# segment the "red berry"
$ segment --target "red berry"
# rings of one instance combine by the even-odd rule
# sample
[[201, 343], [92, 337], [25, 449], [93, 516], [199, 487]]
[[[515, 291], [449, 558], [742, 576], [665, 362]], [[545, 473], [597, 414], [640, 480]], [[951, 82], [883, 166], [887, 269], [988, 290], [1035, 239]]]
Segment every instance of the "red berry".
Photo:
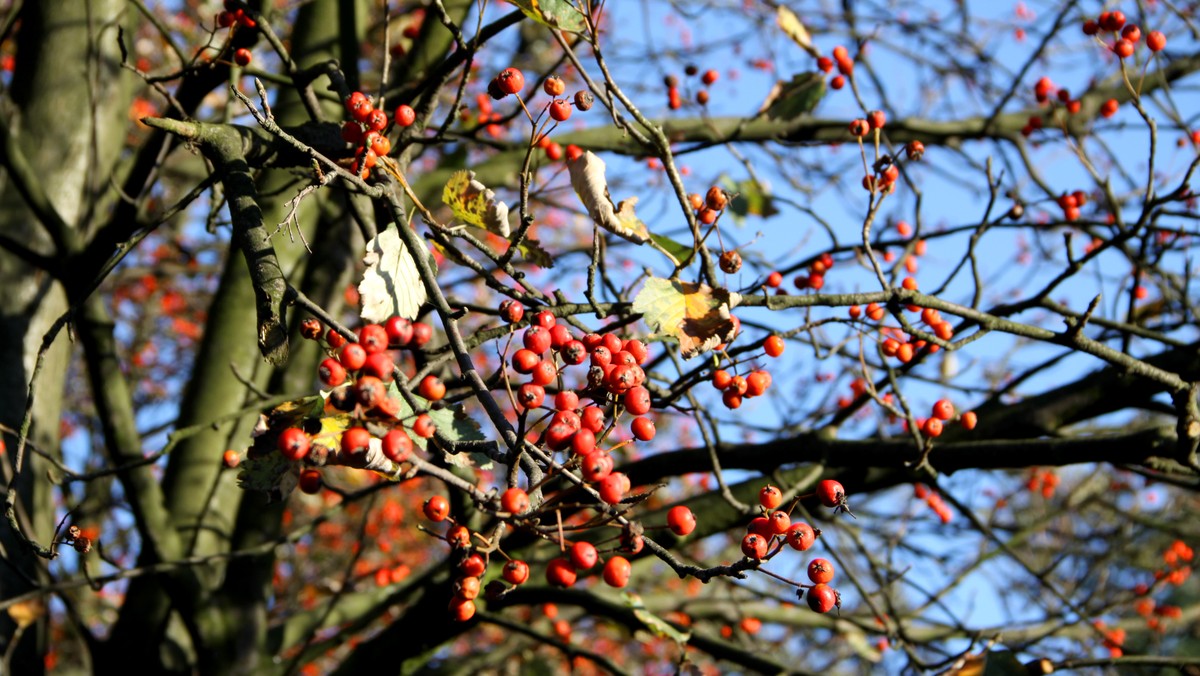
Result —
[[505, 69], [497, 76], [496, 81], [500, 90], [506, 94], [517, 94], [523, 89], [525, 82], [523, 74], [519, 69], [510, 67]]
[[533, 384], [539, 385], [544, 387], [554, 381], [558, 372], [553, 361], [549, 360], [542, 360], [537, 363], [531, 373]]
[[1124, 27], [1121, 32], [1121, 37], [1135, 44], [1141, 40], [1141, 30], [1136, 24], [1129, 24]]
[[710, 86], [718, 80], [719, 74], [715, 69], [708, 69], [702, 74], [701, 80], [705, 86]]
[[396, 316], [393, 316], [386, 322], [384, 326], [389, 342], [389, 347], [403, 348], [409, 344], [413, 336], [413, 325], [410, 320]]
[[598, 561], [599, 557], [596, 547], [592, 543], [584, 541], [578, 541], [573, 544], [569, 552], [570, 560], [576, 570], [587, 570], [595, 566]]
[[307, 456], [310, 446], [310, 441], [308, 435], [302, 430], [298, 428], [289, 428], [281, 432], [278, 438], [277, 445], [281, 453], [287, 458], [291, 460], [300, 460]]
[[650, 441], [656, 436], [656, 429], [652, 420], [646, 417], [642, 416], [634, 419], [631, 425], [631, 431], [636, 439], [643, 441]]
[[412, 427], [414, 433], [419, 437], [427, 439], [433, 437], [436, 431], [436, 425], [428, 414], [420, 414], [415, 421]]
[[603, 409], [593, 405], [583, 409], [581, 416], [581, 424], [583, 428], [588, 429], [595, 434], [599, 434], [603, 430], [605, 423]]
[[465, 549], [470, 547], [471, 539], [470, 531], [466, 526], [460, 525], [455, 525], [449, 529], [445, 536], [446, 541], [454, 548], [459, 549]]
[[506, 581], [512, 584], [517, 585], [523, 584], [529, 578], [529, 567], [527, 563], [521, 560], [512, 559], [505, 563], [502, 571], [502, 575]]
[[547, 566], [546, 573], [547, 582], [553, 586], [562, 587], [570, 587], [576, 582], [577, 574], [569, 559], [559, 557], [551, 560]]
[[439, 401], [445, 396], [446, 390], [446, 385], [436, 375], [430, 374], [424, 377], [418, 387], [418, 393], [424, 398], [429, 401]]
[[251, 63], [252, 57], [252, 53], [249, 49], [243, 48], [235, 50], [234, 57], [234, 62], [239, 66], [246, 66]]
[[[368, 129], [377, 132], [382, 132], [387, 126], [388, 122], [388, 118], [385, 112], [380, 109], [374, 109], [368, 117], [365, 123]], [[384, 155], [387, 153], [378, 153]]]
[[1166, 36], [1160, 31], [1152, 31], [1146, 35], [1146, 44], [1151, 51], [1156, 53], [1162, 51], [1166, 45]]
[[949, 400], [941, 399], [934, 403], [932, 411], [932, 415], [936, 418], [942, 421], [946, 421], [951, 420], [954, 416], [955, 412], [953, 404]]
[[883, 111], [875, 110], [867, 114], [867, 122], [872, 130], [881, 129], [885, 126], [886, 120], [886, 115]]
[[1124, 59], [1132, 56], [1135, 50], [1135, 46], [1134, 43], [1122, 37], [1115, 42], [1112, 48], [1113, 51], [1119, 58]]
[[571, 440], [571, 445], [572, 451], [575, 455], [586, 456], [595, 450], [596, 438], [594, 433], [590, 429], [582, 428], [573, 433]]
[[413, 335], [411, 343], [411, 347], [415, 349], [420, 348], [429, 342], [432, 337], [432, 327], [422, 322], [414, 322], [412, 327], [413, 329]]
[[768, 518], [763, 516], [759, 516], [752, 519], [747, 528], [747, 532], [757, 534], [765, 538], [769, 539], [775, 535], [773, 526]]
[[517, 394], [517, 403], [525, 409], [531, 409], [540, 407], [543, 405], [545, 397], [545, 391], [542, 386], [531, 383], [525, 383], [519, 388]]
[[[238, 467], [241, 462], [241, 456], [237, 451], [231, 450], [226, 450], [223, 454], [222, 458], [223, 464], [226, 468], [232, 469]], [[0, 454], [3, 450], [3, 443], [0, 439]]]
[[552, 342], [552, 338], [548, 329], [537, 325], [534, 325], [527, 328], [523, 336], [523, 343], [526, 348], [538, 355], [543, 354], [550, 349]]
[[807, 597], [807, 603], [812, 610], [818, 613], [824, 613], [828, 612], [840, 603], [837, 592], [826, 584], [818, 584], [808, 590]]
[[599, 482], [598, 491], [601, 498], [605, 503], [612, 504], [619, 504], [627, 491], [628, 478], [623, 473], [615, 472], [611, 472]]
[[743, 539], [741, 545], [741, 551], [747, 558], [762, 560], [766, 555], [768, 550], [768, 539], [756, 533], [749, 533]]
[[507, 299], [499, 305], [499, 314], [507, 323], [517, 323], [524, 317], [524, 306], [512, 299]]
[[518, 487], [511, 487], [504, 492], [501, 497], [501, 506], [503, 511], [511, 513], [515, 515], [521, 515], [528, 511], [530, 507], [530, 501], [526, 491]]
[[799, 551], [804, 551], [810, 548], [815, 542], [816, 533], [807, 523], [802, 522], [798, 522], [790, 525], [785, 535], [785, 539], [792, 548]]
[[768, 519], [772, 527], [774, 534], [783, 534], [787, 532], [791, 525], [790, 516], [784, 511], [778, 510], [771, 513]]
[[834, 90], [839, 90], [845, 87], [845, 78], [841, 75], [837, 75], [830, 80], [830, 88]]
[[549, 104], [548, 110], [551, 118], [559, 122], [566, 121], [571, 116], [572, 108], [569, 102], [564, 99], [556, 99]]
[[611, 456], [607, 451], [601, 450], [596, 450], [584, 457], [581, 467], [581, 471], [584, 479], [589, 482], [599, 482], [611, 475], [614, 466], [614, 462]]
[[777, 335], [771, 335], [764, 341], [764, 348], [767, 355], [773, 358], [778, 357], [783, 354], [785, 347], [784, 339]]
[[307, 494], [315, 494], [319, 492], [321, 487], [321, 475], [318, 469], [312, 468], [308, 468], [300, 472], [298, 484], [301, 491]]
[[714, 211], [721, 211], [727, 206], [728, 198], [724, 190], [715, 185], [710, 187], [705, 196], [705, 203], [708, 208]]
[[371, 439], [369, 431], [361, 427], [353, 427], [346, 430], [343, 434], [341, 440], [341, 451], [348, 455], [357, 455], [364, 454], [368, 451]]
[[631, 572], [631, 565], [628, 560], [621, 556], [612, 556], [607, 561], [603, 570], [603, 578], [606, 584], [615, 588], [624, 588], [628, 582]]
[[1100, 28], [1098, 23], [1094, 20], [1089, 19], [1084, 22], [1082, 26], [1082, 30], [1085, 35], [1092, 36], [1096, 35], [1099, 31]]
[[346, 382], [347, 373], [345, 368], [341, 362], [331, 358], [327, 358], [321, 362], [318, 371], [318, 375], [322, 383], [331, 388], [339, 386]]
[[364, 365], [368, 354], [366, 350], [358, 343], [349, 343], [344, 346], [339, 355], [339, 359], [342, 365], [349, 371], [356, 371]]
[[686, 536], [693, 532], [696, 526], [696, 520], [694, 514], [688, 507], [681, 505], [677, 505], [669, 510], [667, 516], [667, 525], [674, 534], [681, 537]]
[[761, 488], [758, 494], [760, 505], [769, 510], [775, 509], [782, 503], [783, 497], [779, 488], [771, 485], [766, 485]]
[[583, 150], [578, 146], [570, 143], [566, 148], [566, 156], [568, 161], [573, 162], [577, 161], [581, 156], [582, 158]]
[[558, 75], [550, 75], [543, 83], [543, 91], [548, 95], [552, 97], [560, 97], [565, 91], [565, 82]]
[[626, 410], [633, 415], [639, 416], [643, 415], [649, 411], [651, 407], [651, 396], [649, 391], [643, 386], [635, 386], [627, 391], [623, 397], [623, 400]]
[[401, 429], [392, 429], [387, 432], [382, 440], [382, 453], [390, 460], [397, 463], [401, 463], [408, 459], [413, 449], [413, 443], [411, 439], [405, 431]]
[[393, 116], [396, 124], [402, 127], [408, 127], [415, 123], [415, 112], [413, 108], [406, 104], [400, 104], [397, 108]]
[[1100, 109], [1100, 114], [1105, 118], [1111, 118], [1118, 112], [1119, 102], [1115, 99], [1109, 99], [1103, 103]]
[[454, 597], [451, 601], [449, 607], [449, 613], [452, 620], [459, 622], [465, 622], [471, 619], [476, 612], [476, 606], [473, 600]]
[[430, 520], [436, 522], [444, 521], [448, 517], [450, 508], [447, 499], [440, 495], [436, 495], [429, 498], [423, 505], [423, 514]]
[[974, 429], [977, 424], [977, 415], [974, 411], [963, 412], [960, 418], [960, 422], [965, 429], [969, 431]]
[[840, 482], [831, 479], [821, 480], [816, 489], [817, 497], [824, 506], [829, 507], [838, 507], [845, 504], [845, 492]]
[[822, 584], [830, 582], [834, 578], [835, 571], [832, 563], [822, 558], [818, 558], [811, 561], [807, 569], [807, 574], [811, 581], [817, 584]]

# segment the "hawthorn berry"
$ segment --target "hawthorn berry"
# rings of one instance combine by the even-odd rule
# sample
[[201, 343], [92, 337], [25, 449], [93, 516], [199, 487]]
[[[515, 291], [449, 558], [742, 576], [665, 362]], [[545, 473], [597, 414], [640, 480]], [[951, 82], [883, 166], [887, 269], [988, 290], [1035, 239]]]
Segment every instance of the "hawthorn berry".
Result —
[[517, 403], [525, 409], [532, 409], [542, 407], [545, 397], [545, 391], [543, 387], [534, 383], [525, 383], [518, 388], [517, 395]]
[[582, 427], [591, 431], [595, 434], [599, 434], [603, 430], [605, 423], [604, 416], [605, 418], [604, 410], [597, 406], [591, 405], [584, 408], [580, 417]]
[[519, 93], [524, 87], [525, 81], [523, 73], [518, 69], [510, 67], [501, 71], [497, 76], [495, 81], [500, 91], [506, 95]]
[[456, 580], [454, 587], [456, 598], [471, 600], [477, 598], [480, 590], [480, 580], [478, 576], [465, 576]]
[[587, 570], [598, 564], [599, 556], [596, 548], [592, 543], [584, 541], [578, 541], [572, 544], [569, 553], [570, 561], [576, 570]]
[[815, 542], [816, 534], [813, 528], [806, 523], [802, 522], [798, 522], [790, 525], [785, 535], [785, 539], [789, 546], [798, 551], [804, 551], [812, 547]]
[[1103, 103], [1100, 109], [1101, 116], [1105, 118], [1111, 118], [1118, 112], [1119, 106], [1119, 102], [1115, 99], [1110, 98]]
[[833, 564], [824, 558], [812, 559], [807, 569], [807, 573], [810, 580], [817, 584], [829, 583], [834, 577], [835, 571]]
[[1134, 43], [1127, 39], [1121, 38], [1114, 43], [1112, 50], [1119, 58], [1124, 59], [1132, 56], [1135, 50], [1135, 46]]
[[419, 437], [427, 439], [432, 437], [436, 431], [436, 425], [432, 419], [428, 414], [420, 414], [416, 419], [412, 427], [414, 433]]
[[418, 394], [430, 402], [440, 401], [445, 395], [447, 387], [442, 380], [433, 374], [428, 374], [423, 378], [418, 387]]
[[564, 588], [573, 586], [577, 578], [577, 573], [569, 560], [565, 558], [560, 557], [551, 560], [547, 566], [546, 573], [547, 582], [553, 586], [562, 587]]
[[552, 97], [560, 97], [565, 91], [565, 83], [562, 78], [556, 75], [550, 75], [543, 81], [543, 91], [548, 95]]
[[837, 592], [826, 584], [817, 584], [809, 589], [807, 595], [807, 603], [812, 610], [818, 613], [826, 613], [841, 604]]
[[748, 375], [745, 380], [747, 385], [745, 396], [750, 397], [760, 396], [765, 393], [773, 380], [767, 371], [757, 370]]
[[759, 504], [766, 509], [773, 510], [779, 506], [783, 500], [783, 495], [779, 488], [772, 485], [766, 485], [761, 488], [758, 494]]
[[[227, 468], [232, 469], [238, 467], [241, 462], [241, 456], [237, 451], [231, 450], [226, 450], [223, 454], [222, 459], [223, 465]], [[0, 440], [0, 453], [3, 450], [2, 443]]]
[[298, 486], [303, 493], [311, 495], [319, 492], [321, 487], [321, 476], [320, 471], [314, 468], [307, 468], [300, 472]]
[[722, 210], [727, 206], [728, 200], [726, 192], [716, 185], [710, 187], [705, 196], [705, 203], [708, 208], [714, 212], [718, 212]]
[[603, 571], [603, 580], [610, 586], [616, 588], [624, 588], [628, 582], [631, 572], [631, 564], [627, 559], [618, 555], [609, 558], [606, 562]]
[[351, 371], [356, 371], [364, 365], [368, 354], [366, 350], [358, 343], [349, 343], [344, 346], [339, 354], [339, 360], [346, 370]]
[[403, 127], [408, 127], [415, 123], [415, 110], [407, 104], [402, 104], [397, 107], [394, 113], [393, 117], [397, 125]]
[[522, 339], [524, 347], [537, 355], [541, 355], [548, 351], [552, 344], [552, 338], [549, 330], [538, 325], [534, 325], [527, 328]]
[[389, 347], [402, 348], [407, 346], [411, 341], [413, 337], [413, 326], [410, 320], [397, 316], [393, 316], [387, 320], [384, 326], [388, 339]]
[[910, 160], [915, 161], [921, 159], [925, 151], [925, 146], [920, 140], [911, 140], [905, 147], [906, 156]]
[[[574, 144], [567, 144], [565, 151], [566, 157], [568, 161], [573, 162], [577, 161], [582, 156], [583, 152], [582, 148]], [[576, 107], [582, 111], [586, 111], [587, 109], [578, 103], [578, 95]]]
[[771, 513], [768, 519], [772, 528], [773, 534], [783, 534], [787, 532], [791, 525], [790, 515], [780, 509]]
[[361, 427], [351, 427], [343, 433], [340, 446], [342, 452], [348, 455], [353, 455], [364, 454], [368, 451], [371, 439], [371, 435], [369, 431]]
[[757, 534], [769, 539], [775, 535], [773, 526], [768, 518], [764, 516], [757, 516], [751, 520], [747, 527], [747, 532]]
[[1166, 43], [1166, 36], [1160, 31], [1152, 31], [1146, 35], [1146, 42], [1147, 46], [1151, 51], [1156, 53], [1165, 49]]
[[300, 460], [307, 456], [310, 448], [310, 441], [308, 436], [303, 430], [294, 427], [283, 430], [278, 437], [277, 446], [281, 453], [290, 460]]
[[595, 450], [583, 457], [580, 468], [584, 479], [589, 482], [601, 482], [611, 474], [614, 466], [614, 462], [611, 456], [607, 451], [601, 450]]
[[510, 487], [501, 495], [501, 506], [503, 511], [511, 513], [515, 515], [521, 515], [528, 511], [530, 507], [530, 501], [526, 491], [518, 487]]
[[381, 441], [383, 454], [390, 460], [397, 463], [401, 463], [407, 460], [411, 454], [413, 447], [413, 443], [411, 439], [405, 431], [401, 429], [391, 429], [384, 436]]
[[249, 49], [243, 48], [238, 48], [234, 54], [234, 62], [239, 66], [243, 67], [249, 65], [252, 60], [252, 53]]
[[767, 355], [773, 358], [778, 357], [783, 354], [785, 347], [784, 339], [777, 335], [770, 335], [764, 342], [764, 348]]
[[731, 387], [722, 393], [722, 402], [725, 407], [731, 410], [735, 410], [741, 407], [743, 397], [737, 390]]
[[954, 406], [948, 399], [939, 399], [933, 406], [932, 411], [932, 415], [936, 418], [942, 421], [947, 421], [952, 419], [955, 414]]
[[550, 117], [556, 121], [561, 122], [565, 121], [570, 118], [572, 112], [572, 108], [569, 102], [564, 99], [556, 99], [549, 104], [548, 110]]
[[612, 504], [616, 504], [620, 503], [628, 489], [628, 479], [623, 473], [615, 472], [610, 472], [608, 475], [599, 481], [598, 492], [601, 498], [605, 503]]
[[587, 90], [581, 90], [576, 92], [573, 98], [576, 109], [577, 108], [582, 112], [586, 112], [592, 108], [595, 100], [593, 94]]
[[743, 539], [741, 545], [741, 552], [748, 558], [759, 560], [765, 558], [768, 550], [768, 539], [756, 533], [749, 533]]
[[705, 86], [710, 86], [718, 80], [720, 74], [714, 69], [707, 69], [701, 77], [701, 80]]
[[476, 606], [473, 600], [454, 597], [451, 601], [449, 607], [449, 614], [454, 621], [461, 622], [465, 622], [471, 619], [476, 613]]
[[644, 416], [639, 416], [632, 421], [631, 426], [631, 431], [635, 438], [641, 441], [650, 441], [656, 436], [656, 428], [653, 421], [649, 418]]
[[502, 576], [508, 582], [514, 585], [519, 585], [528, 580], [529, 574], [529, 567], [527, 563], [521, 560], [513, 559], [506, 562], [502, 570]]
[[667, 525], [674, 534], [681, 537], [686, 536], [693, 532], [696, 526], [696, 520], [692, 511], [687, 507], [683, 505], [677, 505], [669, 510], [667, 516]]
[[845, 492], [840, 482], [831, 479], [821, 480], [816, 489], [816, 494], [820, 502], [827, 507], [839, 507], [844, 505], [846, 500]]
[[450, 508], [448, 500], [444, 496], [438, 495], [434, 495], [427, 500], [423, 505], [423, 514], [430, 520], [436, 522], [444, 521], [448, 517]]
[[445, 536], [446, 542], [456, 549], [465, 549], [470, 547], [471, 539], [471, 535], [470, 531], [466, 526], [460, 525], [455, 525], [448, 530]]
[[969, 431], [974, 429], [977, 424], [977, 414], [972, 411], [961, 413], [960, 422], [964, 429]]
[[331, 388], [337, 387], [346, 382], [347, 372], [342, 363], [332, 358], [327, 358], [321, 362], [318, 371], [318, 376], [322, 383]]
[[415, 322], [412, 324], [413, 334], [410, 347], [414, 349], [419, 349], [428, 343], [432, 338], [432, 327], [424, 322]]
[[381, 380], [376, 377], [363, 375], [354, 385], [354, 391], [356, 400], [366, 409], [373, 408], [386, 398], [387, 394], [386, 389]]

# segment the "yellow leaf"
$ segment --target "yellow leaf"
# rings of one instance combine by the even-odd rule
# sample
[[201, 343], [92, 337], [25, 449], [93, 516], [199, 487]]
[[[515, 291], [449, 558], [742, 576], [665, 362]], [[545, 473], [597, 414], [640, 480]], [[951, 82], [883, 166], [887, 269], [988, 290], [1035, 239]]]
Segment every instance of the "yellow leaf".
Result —
[[443, 202], [450, 207], [457, 221], [484, 229], [506, 238], [510, 236], [509, 209], [505, 203], [496, 199], [495, 193], [475, 178], [475, 173], [467, 170], [455, 171], [447, 182], [443, 191]]
[[813, 43], [811, 36], [797, 15], [786, 5], [780, 4], [777, 9], [777, 23], [781, 30], [799, 46], [815, 58], [820, 57], [820, 53]]
[[24, 601], [14, 603], [8, 607], [7, 612], [18, 627], [25, 628], [39, 620], [46, 613], [46, 606], [43, 600], [39, 598], [35, 598]]
[[634, 299], [633, 310], [641, 314], [655, 332], [673, 337], [679, 341], [684, 359], [689, 359], [732, 339], [735, 327], [729, 311], [740, 302], [740, 295], [723, 289], [714, 289], [704, 284], [651, 277]]

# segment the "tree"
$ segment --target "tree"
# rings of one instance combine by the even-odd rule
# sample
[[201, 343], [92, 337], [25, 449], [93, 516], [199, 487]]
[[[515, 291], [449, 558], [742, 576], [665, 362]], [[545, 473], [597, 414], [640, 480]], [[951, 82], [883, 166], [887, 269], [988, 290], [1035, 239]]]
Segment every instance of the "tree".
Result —
[[1191, 573], [1200, 467], [1200, 361], [1190, 289], [1196, 155], [1194, 3], [1106, 7], [1093, 3], [907, 9], [846, 3], [798, 15], [784, 3], [496, 3], [43, 1], [10, 4], [1, 23], [0, 284], [9, 300], [0, 319], [0, 413], [6, 486], [0, 636], [6, 672], [341, 673], [382, 665], [439, 673], [536, 669], [629, 672], [951, 670], [982, 662], [1004, 674], [1089, 666], [1192, 670], [1199, 605]]

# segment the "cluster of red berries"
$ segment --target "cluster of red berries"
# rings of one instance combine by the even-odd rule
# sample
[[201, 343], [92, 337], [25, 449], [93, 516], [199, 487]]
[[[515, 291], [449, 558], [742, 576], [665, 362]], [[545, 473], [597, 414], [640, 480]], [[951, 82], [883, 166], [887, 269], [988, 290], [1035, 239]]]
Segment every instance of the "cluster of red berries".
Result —
[[[573, 106], [584, 113], [594, 105], [594, 96], [587, 90], [577, 91], [571, 100], [560, 98], [565, 92], [565, 83], [560, 77], [552, 75], [543, 82], [543, 91], [553, 99], [546, 105], [546, 111], [555, 122], [563, 122], [570, 118]], [[510, 67], [501, 71], [488, 85], [488, 93], [493, 99], [500, 100], [510, 95], [519, 96], [525, 85], [525, 78], [523, 72], [516, 68]]]
[[[647, 345], [634, 338], [623, 340], [613, 333], [594, 333], [578, 338], [548, 310], [539, 311], [522, 335], [522, 346], [509, 359], [515, 372], [531, 378], [516, 389], [515, 402], [522, 412], [540, 408], [546, 403], [546, 386], [559, 381], [560, 388], [553, 398], [553, 415], [543, 433], [529, 432], [532, 443], [543, 443], [552, 451], [569, 449], [578, 457], [584, 480], [595, 484], [602, 499], [608, 504], [618, 504], [630, 488], [629, 481], [624, 474], [612, 471], [613, 459], [607, 451], [596, 447], [606, 434], [606, 408], [611, 405], [634, 416], [629, 429], [639, 441], [651, 441], [656, 433], [654, 422], [646, 415], [651, 407], [651, 394], [644, 384], [647, 376], [641, 366], [649, 356]], [[581, 406], [579, 392], [561, 386], [561, 369], [586, 362], [588, 367], [583, 395], [593, 400], [593, 404]], [[510, 300], [502, 303], [499, 310], [502, 317], [512, 324], [524, 318], [525, 308]]]
[[833, 58], [822, 56], [818, 58], [817, 64], [820, 71], [827, 74], [831, 72], [836, 64], [839, 74], [830, 79], [829, 86], [835, 90], [840, 90], [846, 85], [846, 77], [851, 77], [854, 69], [854, 61], [850, 56], [848, 50], [843, 46], [839, 45], [832, 50]]
[[[371, 168], [375, 166], [380, 158], [389, 155], [391, 148], [391, 142], [385, 134], [389, 124], [389, 119], [385, 111], [375, 107], [370, 98], [361, 92], [355, 91], [345, 99], [345, 106], [352, 119], [346, 121], [341, 128], [341, 138], [356, 148], [354, 159], [350, 170], [365, 180], [369, 177]], [[415, 121], [415, 111], [406, 104], [402, 104], [395, 110], [394, 121], [401, 127], [411, 126]]]
[[1081, 190], [1077, 190], [1070, 193], [1064, 192], [1056, 200], [1057, 205], [1062, 209], [1065, 221], [1074, 221], [1078, 219], [1080, 215], [1080, 209], [1088, 203], [1088, 194]]
[[934, 512], [939, 518], [943, 524], [949, 523], [953, 518], [953, 513], [937, 491], [929, 489], [924, 484], [918, 483], [914, 485], [914, 497], [925, 502]]
[[[708, 225], [714, 223], [729, 203], [728, 194], [721, 188], [715, 185], [710, 187], [704, 196], [697, 193], [689, 193], [688, 198], [689, 206], [694, 210], [697, 219], [701, 224]], [[740, 254], [737, 258], [738, 264], [734, 269], [721, 268], [731, 275], [740, 269]]]
[[[364, 456], [377, 437], [385, 457], [398, 464], [406, 461], [412, 452], [413, 442], [408, 432], [397, 417], [401, 410], [400, 401], [389, 395], [387, 386], [393, 379], [396, 364], [389, 349], [418, 348], [429, 341], [432, 331], [427, 324], [394, 317], [384, 325], [368, 324], [359, 329], [357, 342], [349, 342], [332, 328], [324, 333], [324, 345], [330, 355], [319, 364], [318, 373], [321, 382], [332, 389], [326, 405], [334, 410], [352, 413], [359, 424], [346, 429], [341, 436], [339, 450], [347, 459]], [[318, 467], [326, 463], [327, 457], [314, 457], [310, 434], [300, 427], [290, 427], [279, 433], [276, 446], [281, 454], [293, 461], [306, 461]], [[321, 486], [320, 473], [314, 466], [301, 470], [299, 486], [306, 493], [317, 493]], [[437, 427], [427, 413], [421, 413], [411, 423], [411, 432], [422, 438], [432, 437]], [[420, 393], [432, 402], [444, 396], [445, 388], [436, 377], [428, 377], [421, 382]], [[321, 340], [323, 332], [320, 322], [311, 318], [302, 322], [301, 335], [312, 340]], [[226, 466], [235, 467], [241, 460], [235, 452], [227, 451], [224, 458]], [[376, 430], [377, 435], [368, 429], [368, 424]]]
[[239, 6], [243, 3], [233, 0], [226, 0], [224, 3], [224, 10], [218, 13], [216, 17], [217, 26], [221, 28], [239, 27], [253, 28], [257, 25], [255, 20], [248, 14], [244, 8]]
[[827, 252], [822, 254], [808, 266], [808, 274], [804, 275], [797, 275], [793, 280], [794, 285], [800, 290], [811, 289], [819, 292], [823, 287], [826, 273], [834, 266], [835, 261], [831, 254]]
[[[704, 88], [699, 89], [695, 96], [696, 103], [702, 106], [707, 105], [710, 99], [710, 95], [707, 87], [711, 87], [719, 78], [719, 73], [714, 69], [709, 69], [700, 74], [698, 67], [689, 64], [685, 69], [685, 75], [692, 77], [699, 75]], [[682, 96], [679, 89], [679, 79], [674, 75], [666, 75], [663, 81], [667, 89], [668, 105], [669, 110], [679, 110], [682, 106]]]
[[[1096, 20], [1088, 19], [1083, 23], [1082, 28], [1085, 35], [1098, 37], [1101, 32], [1114, 34], [1114, 42], [1110, 45], [1102, 43], [1121, 59], [1128, 58], [1134, 54], [1137, 44], [1141, 41], [1142, 33], [1140, 27], [1135, 24], [1127, 24], [1125, 14], [1118, 10], [1102, 12]], [[1166, 45], [1166, 37], [1161, 31], [1152, 31], [1145, 36], [1147, 48], [1156, 53], [1162, 51]]]
[[[751, 520], [741, 544], [741, 551], [748, 558], [756, 560], [767, 560], [779, 553], [786, 545], [797, 551], [806, 551], [814, 545], [821, 532], [804, 522], [792, 522], [789, 511], [779, 509], [783, 500], [782, 492], [773, 485], [762, 486], [759, 492], [759, 502], [763, 513]], [[803, 597], [807, 586], [807, 602], [811, 609], [821, 614], [840, 606], [840, 594], [828, 584], [834, 579], [834, 567], [830, 561], [818, 557], [809, 563], [807, 573], [812, 585], [799, 585], [798, 594]], [[815, 494], [823, 505], [834, 508], [839, 511], [848, 511], [844, 489], [838, 481], [824, 480], [818, 484]]]
[[[744, 376], [730, 374], [726, 369], [716, 369], [712, 375], [711, 382], [716, 389], [722, 392], [722, 401], [726, 408], [733, 410], [740, 407], [744, 398], [751, 398], [763, 395], [772, 383], [772, 377], [768, 371], [761, 369], [757, 369]], [[767, 355], [776, 358], [784, 352], [784, 340], [779, 335], [771, 335], [764, 341], [764, 348]]]

